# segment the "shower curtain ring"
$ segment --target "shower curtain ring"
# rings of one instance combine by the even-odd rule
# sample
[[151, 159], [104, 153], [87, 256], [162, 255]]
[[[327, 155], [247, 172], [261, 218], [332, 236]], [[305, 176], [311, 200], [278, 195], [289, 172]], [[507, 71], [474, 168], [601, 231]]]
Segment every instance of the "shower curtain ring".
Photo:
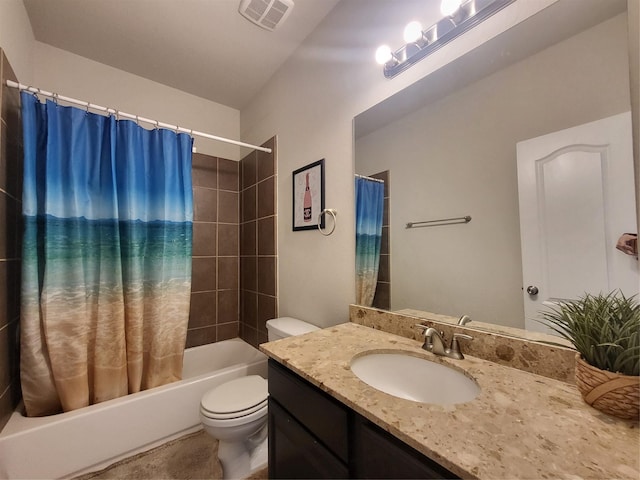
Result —
[[26, 89], [27, 91], [28, 92], [32, 94], [36, 99], [40, 100], [38, 96], [39, 90], [39, 89], [30, 85], [28, 85]]

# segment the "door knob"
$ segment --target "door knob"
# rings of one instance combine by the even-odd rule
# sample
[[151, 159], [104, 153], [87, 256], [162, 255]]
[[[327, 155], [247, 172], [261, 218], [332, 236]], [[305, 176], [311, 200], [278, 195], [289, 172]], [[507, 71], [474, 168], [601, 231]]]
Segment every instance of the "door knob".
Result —
[[526, 290], [529, 295], [534, 296], [538, 294], [539, 293], [539, 289], [535, 286], [528, 286]]

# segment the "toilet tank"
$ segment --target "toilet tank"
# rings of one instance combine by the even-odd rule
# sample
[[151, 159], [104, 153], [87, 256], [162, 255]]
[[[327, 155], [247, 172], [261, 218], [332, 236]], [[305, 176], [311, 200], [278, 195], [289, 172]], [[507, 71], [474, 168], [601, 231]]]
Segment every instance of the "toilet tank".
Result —
[[301, 335], [312, 331], [319, 330], [319, 328], [313, 325], [298, 319], [290, 317], [281, 317], [266, 321], [266, 325], [268, 332], [268, 340], [272, 341], [292, 336]]

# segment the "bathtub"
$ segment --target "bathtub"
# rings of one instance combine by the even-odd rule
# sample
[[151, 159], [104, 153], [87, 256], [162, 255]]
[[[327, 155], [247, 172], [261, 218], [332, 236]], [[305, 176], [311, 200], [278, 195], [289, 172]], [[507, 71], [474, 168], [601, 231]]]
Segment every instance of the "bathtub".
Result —
[[183, 380], [73, 411], [47, 417], [30, 418], [23, 416], [21, 408], [16, 411], [0, 434], [0, 478], [8, 479], [29, 478], [54, 478], [69, 477], [101, 469], [118, 460], [149, 449], [175, 438], [200, 429], [199, 404], [204, 392], [222, 383], [238, 377], [255, 374], [267, 377], [267, 360], [265, 355], [240, 339], [234, 339], [187, 349], [184, 355]]

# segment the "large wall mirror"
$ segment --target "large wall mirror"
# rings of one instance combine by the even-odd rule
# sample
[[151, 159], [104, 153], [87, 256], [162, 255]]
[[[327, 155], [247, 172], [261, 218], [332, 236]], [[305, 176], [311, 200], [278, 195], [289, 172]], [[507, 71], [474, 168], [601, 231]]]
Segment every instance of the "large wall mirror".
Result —
[[[387, 171], [389, 206], [389, 254], [381, 268], [390, 279], [389, 308], [395, 310], [414, 309], [457, 317], [466, 314], [476, 321], [518, 328], [532, 328], [525, 313], [528, 300], [537, 296], [527, 294], [528, 281], [523, 278], [523, 249], [521, 239], [521, 199], [518, 183], [519, 149], [530, 140], [612, 117], [627, 117], [630, 135], [630, 98], [626, 0], [560, 1], [355, 118], [355, 173], [368, 176]], [[609, 288], [622, 288], [630, 295], [638, 293], [638, 258], [613, 249], [610, 239], [597, 239], [599, 228], [590, 228], [598, 222], [610, 222], [610, 216], [589, 207], [572, 216], [576, 229], [560, 220], [561, 228], [551, 228], [561, 251], [569, 252], [605, 242], [608, 258], [626, 271], [624, 281], [609, 272], [610, 266], [602, 266]], [[621, 178], [627, 192], [616, 208], [624, 218], [614, 225], [617, 233], [637, 233], [631, 143], [628, 138], [627, 178]], [[469, 223], [406, 229], [406, 223], [470, 216]], [[569, 187], [547, 181], [549, 212], [558, 211], [553, 205], [553, 190], [564, 194]], [[581, 273], [571, 273], [563, 280], [571, 285], [574, 277], [591, 277], [594, 266]], [[593, 188], [583, 186], [572, 209], [585, 205], [582, 195]], [[563, 275], [571, 270], [548, 258], [548, 262]], [[600, 170], [596, 159], [595, 177], [608, 175]], [[618, 190], [615, 183], [604, 194]], [[595, 153], [596, 158], [606, 157], [607, 153]]]

